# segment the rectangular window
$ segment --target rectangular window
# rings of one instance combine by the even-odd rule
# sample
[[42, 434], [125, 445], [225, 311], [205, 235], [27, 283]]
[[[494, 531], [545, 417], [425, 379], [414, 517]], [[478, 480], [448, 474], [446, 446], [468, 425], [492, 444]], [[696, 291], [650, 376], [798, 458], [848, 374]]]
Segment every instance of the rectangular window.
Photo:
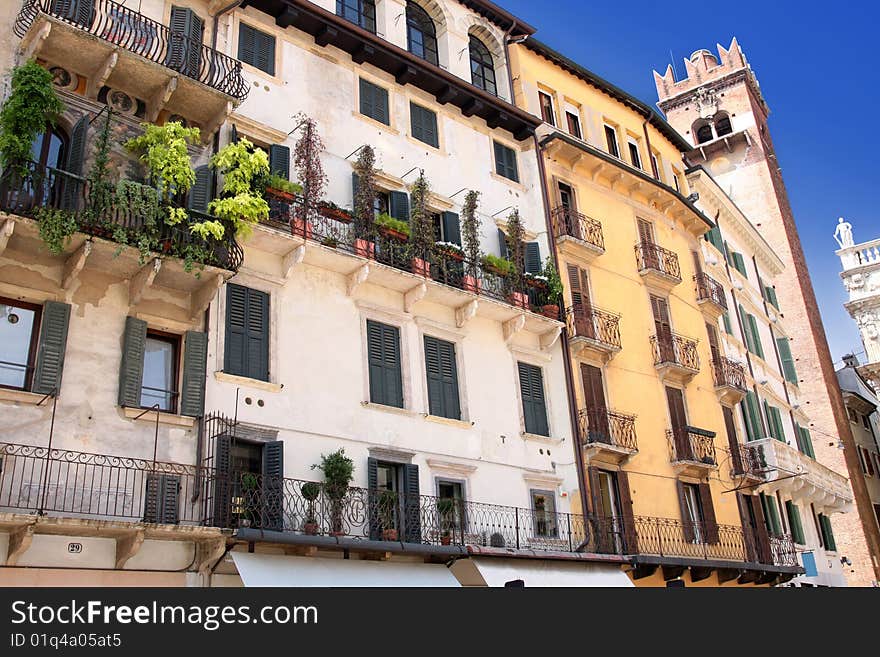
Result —
[[661, 171], [658, 160], [656, 154], [652, 152], [650, 156], [651, 157], [652, 171], [654, 176], [656, 180], [661, 180]]
[[541, 537], [554, 538], [558, 536], [557, 519], [555, 505], [555, 497], [552, 491], [536, 490], [531, 491], [532, 510], [534, 515], [534, 529], [535, 535]]
[[360, 113], [386, 125], [390, 125], [389, 102], [389, 95], [387, 90], [360, 77], [359, 88], [360, 101], [359, 108]]
[[271, 75], [275, 76], [275, 56], [276, 40], [274, 36], [256, 29], [244, 23], [240, 23], [238, 47], [238, 59]]
[[436, 148], [439, 147], [437, 116], [435, 112], [411, 102], [410, 104], [411, 120], [411, 136], [416, 139]]
[[41, 311], [40, 306], [26, 303], [9, 301], [0, 299], [0, 387], [25, 390], [30, 388], [35, 361], [39, 331]]
[[582, 137], [580, 122], [578, 115], [570, 111], [566, 111], [566, 117], [569, 133], [579, 139], [583, 138]]
[[633, 140], [629, 140], [628, 145], [630, 160], [633, 166], [639, 169], [642, 169], [642, 165], [639, 147], [637, 143]]
[[162, 412], [176, 413], [178, 390], [179, 337], [161, 332], [148, 330], [145, 344], [143, 364], [143, 381], [141, 391], [140, 407], [149, 408], [157, 406]]
[[608, 153], [615, 157], [619, 158], [620, 156], [619, 146], [617, 138], [617, 133], [615, 128], [606, 124], [604, 127], [606, 142]]
[[372, 403], [400, 408], [404, 407], [400, 350], [400, 329], [396, 327], [367, 319], [367, 335], [370, 399]]
[[516, 152], [512, 149], [496, 141], [494, 143], [494, 149], [496, 165], [496, 173], [515, 182], [519, 182], [518, 170]]
[[424, 341], [429, 410], [430, 415], [459, 420], [461, 416], [457, 369], [455, 344], [450, 342], [426, 335]]
[[336, 0], [336, 14], [342, 17], [348, 21], [365, 29], [373, 33], [376, 33], [376, 12], [374, 0]]
[[682, 189], [680, 181], [680, 173], [673, 167], [673, 185], [675, 190], [680, 193], [682, 192]]
[[261, 291], [229, 283], [227, 286], [225, 350], [224, 371], [229, 374], [265, 381], [269, 381], [269, 295]]
[[525, 428], [526, 433], [549, 436], [542, 371], [540, 367], [525, 363], [519, 361], [518, 366], [519, 379], [523, 408]]
[[555, 127], [555, 113], [551, 96], [546, 93], [538, 91], [539, 101], [541, 110], [541, 114], [543, 121]]

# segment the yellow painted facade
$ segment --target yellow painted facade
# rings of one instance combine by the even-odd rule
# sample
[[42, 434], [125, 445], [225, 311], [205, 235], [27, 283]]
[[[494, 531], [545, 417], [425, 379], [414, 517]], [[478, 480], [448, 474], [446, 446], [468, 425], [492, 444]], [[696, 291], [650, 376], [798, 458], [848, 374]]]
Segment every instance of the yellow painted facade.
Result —
[[[699, 253], [702, 236], [711, 226], [685, 198], [688, 194], [679, 147], [630, 102], [615, 97], [526, 45], [515, 45], [510, 52], [517, 104], [546, 120], [540, 132], [550, 209], [555, 221], [574, 215], [558, 209], [566, 204], [601, 225], [604, 253], [578, 240], [556, 239], [557, 255], [568, 309], [573, 305], [570, 265], [587, 272], [577, 283], [587, 286], [590, 306], [619, 316], [619, 351], [585, 348], [570, 338], [573, 381], [579, 410], [587, 405], [581, 371], [584, 364], [600, 368], [606, 408], [635, 417], [637, 452], [627, 456], [603, 448], [590, 451], [584, 470], [626, 471], [634, 517], [682, 518], [678, 483], [708, 483], [717, 524], [741, 527], [740, 514], [731, 476], [731, 465], [722, 407], [714, 382], [707, 322], [718, 327], [718, 314], [713, 315], [697, 302], [694, 253]], [[651, 295], [666, 298], [673, 332], [694, 340], [701, 366], [688, 382], [663, 381], [656, 365], [651, 339], [655, 332]], [[672, 427], [666, 386], [682, 390], [688, 425], [715, 432], [716, 468], [674, 466], [667, 431]], [[640, 219], [652, 224], [655, 243], [677, 255], [681, 282], [653, 284], [641, 275], [636, 256]], [[616, 130], [620, 158], [609, 155], [606, 126]], [[664, 585], [660, 570], [635, 582], [639, 585]], [[685, 572], [687, 585], [718, 585], [717, 574], [694, 584]], [[641, 168], [634, 166], [630, 143], [638, 149]], [[548, 123], [547, 95], [552, 101], [552, 125]], [[565, 185], [574, 197], [565, 201]], [[681, 193], [674, 191], [676, 175]], [[573, 126], [572, 115], [578, 118], [579, 126]], [[648, 157], [650, 147], [655, 164]]]

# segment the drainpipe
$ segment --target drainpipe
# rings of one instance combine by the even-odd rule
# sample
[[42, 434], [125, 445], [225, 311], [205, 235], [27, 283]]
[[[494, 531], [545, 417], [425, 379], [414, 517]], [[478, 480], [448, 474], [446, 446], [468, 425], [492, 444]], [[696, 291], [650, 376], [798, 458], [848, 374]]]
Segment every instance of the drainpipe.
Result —
[[[567, 332], [567, 326], [562, 326], [561, 331], [561, 346], [563, 353], [563, 360], [570, 418], [575, 461], [577, 467], [578, 485], [580, 490], [582, 515], [586, 517], [589, 511], [587, 500], [589, 499], [586, 472], [584, 466], [580, 439], [574, 377], [570, 355], [570, 347]], [[547, 232], [551, 258], [560, 276], [562, 276], [558, 258], [555, 235], [552, 227], [550, 201], [545, 167], [542, 155], [544, 150], [539, 141], [538, 136], [534, 134], [533, 138], [538, 165]], [[564, 315], [564, 298], [559, 301]]]
[[515, 19], [508, 30], [504, 32], [503, 46], [509, 86], [510, 104], [515, 105], [514, 83], [510, 61], [510, 56], [509, 43], [521, 43], [528, 38], [528, 34], [511, 41], [510, 36], [518, 24]]
[[660, 181], [660, 177], [658, 169], [658, 164], [653, 156], [649, 134], [647, 126], [650, 120], [650, 114], [646, 113], [644, 122], [643, 123], [643, 130], [648, 151], [649, 159], [655, 179]]
[[242, 4], [243, 0], [236, 0], [220, 10], [213, 16], [212, 27], [212, 48], [216, 50], [217, 38], [217, 33], [219, 18], [223, 15], [233, 10]]

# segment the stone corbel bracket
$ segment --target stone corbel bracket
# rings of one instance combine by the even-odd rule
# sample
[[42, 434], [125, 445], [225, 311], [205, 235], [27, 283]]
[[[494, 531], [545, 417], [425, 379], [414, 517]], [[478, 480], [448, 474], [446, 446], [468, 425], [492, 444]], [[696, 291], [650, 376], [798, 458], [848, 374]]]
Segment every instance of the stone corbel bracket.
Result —
[[525, 313], [522, 313], [513, 318], [503, 323], [503, 333], [505, 342], [509, 343], [517, 333], [519, 333], [524, 327], [526, 318]]

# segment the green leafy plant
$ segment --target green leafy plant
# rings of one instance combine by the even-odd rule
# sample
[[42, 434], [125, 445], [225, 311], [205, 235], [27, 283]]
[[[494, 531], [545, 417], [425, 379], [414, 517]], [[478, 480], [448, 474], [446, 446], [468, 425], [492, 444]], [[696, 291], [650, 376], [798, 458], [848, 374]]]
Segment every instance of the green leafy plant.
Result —
[[326, 455], [322, 454], [320, 463], [312, 465], [312, 469], [320, 470], [325, 478], [325, 489], [330, 499], [341, 499], [347, 491], [349, 485], [353, 478], [354, 468], [354, 460], [344, 455], [344, 447]]
[[[122, 179], [116, 184], [113, 196], [113, 202], [116, 207], [143, 222], [137, 232], [135, 246], [139, 249], [141, 265], [145, 262], [151, 255], [159, 249], [159, 227], [164, 220], [162, 213], [158, 192], [155, 188], [135, 181]], [[117, 222], [109, 221], [106, 225], [111, 229], [113, 240], [120, 244], [129, 244], [129, 230]]]
[[410, 225], [406, 222], [395, 218], [384, 212], [378, 215], [374, 220], [375, 226], [384, 227], [406, 235], [408, 238], [410, 235]]
[[68, 210], [39, 206], [34, 210], [34, 215], [38, 222], [40, 236], [52, 254], [58, 255], [62, 253], [70, 241], [70, 237], [76, 232], [78, 226], [75, 214]]
[[514, 209], [508, 217], [507, 224], [507, 238], [510, 256], [511, 268], [509, 276], [514, 287], [514, 291], [519, 291], [523, 288], [524, 270], [525, 251], [524, 236], [525, 232], [518, 209]]
[[480, 220], [476, 213], [479, 200], [479, 192], [470, 189], [466, 195], [462, 209], [461, 228], [462, 245], [468, 269], [467, 274], [475, 278], [479, 275], [476, 270], [480, 257]]
[[197, 144], [200, 138], [199, 128], [185, 128], [178, 122], [168, 122], [161, 126], [147, 123], [142, 124], [143, 134], [126, 142], [126, 148], [139, 155], [140, 160], [148, 167], [150, 182], [155, 186], [164, 205], [170, 205], [175, 196], [182, 197], [195, 182], [195, 173], [191, 165], [188, 145]]
[[315, 502], [320, 495], [321, 492], [321, 488], [319, 484], [314, 482], [306, 482], [301, 487], [301, 495], [307, 502], [307, 510], [305, 522], [311, 524], [316, 523]]
[[546, 278], [548, 287], [547, 296], [547, 301], [551, 304], [557, 305], [561, 302], [563, 295], [563, 285], [559, 273], [549, 256], [545, 261], [542, 271], [543, 276]]
[[420, 170], [419, 175], [411, 187], [410, 206], [410, 234], [409, 247], [411, 257], [415, 258], [428, 259], [433, 250], [434, 244], [434, 229], [433, 222], [428, 210], [428, 199], [430, 192], [430, 185], [425, 176], [424, 171]]
[[104, 120], [96, 140], [95, 155], [88, 176], [88, 202], [86, 211], [89, 216], [94, 219], [102, 217], [114, 204], [114, 186], [110, 180], [108, 167], [109, 161], [112, 109], [108, 106], [104, 108], [105, 115]]
[[501, 276], [509, 276], [512, 271], [512, 263], [508, 260], [492, 254], [484, 254], [481, 259], [482, 265], [487, 268], [496, 270]]
[[375, 151], [371, 146], [365, 145], [360, 148], [357, 160], [354, 166], [354, 171], [357, 176], [357, 188], [353, 202], [356, 234], [362, 239], [371, 240], [375, 239], [374, 212], [374, 206], [376, 195]]
[[[254, 191], [256, 182], [269, 173], [269, 161], [266, 152], [253, 146], [247, 139], [241, 139], [223, 147], [211, 160], [211, 165], [223, 175], [223, 184], [222, 197], [211, 201], [208, 207], [210, 213], [219, 219], [230, 222], [235, 229], [236, 235], [246, 237], [251, 233], [252, 227], [261, 221], [268, 219], [269, 208], [265, 199]], [[190, 231], [204, 238], [212, 237], [216, 239], [222, 239], [224, 232], [223, 224], [215, 219], [191, 223]]]
[[302, 193], [303, 189], [301, 185], [291, 181], [274, 172], [265, 177], [265, 187], [277, 190], [290, 194], [297, 195]]
[[21, 175], [26, 175], [26, 163], [30, 160], [32, 144], [38, 135], [45, 131], [47, 124], [54, 126], [58, 115], [63, 111], [63, 105], [55, 91], [52, 74], [33, 60], [12, 69], [10, 93], [0, 109], [0, 164], [4, 168], [15, 167]]

